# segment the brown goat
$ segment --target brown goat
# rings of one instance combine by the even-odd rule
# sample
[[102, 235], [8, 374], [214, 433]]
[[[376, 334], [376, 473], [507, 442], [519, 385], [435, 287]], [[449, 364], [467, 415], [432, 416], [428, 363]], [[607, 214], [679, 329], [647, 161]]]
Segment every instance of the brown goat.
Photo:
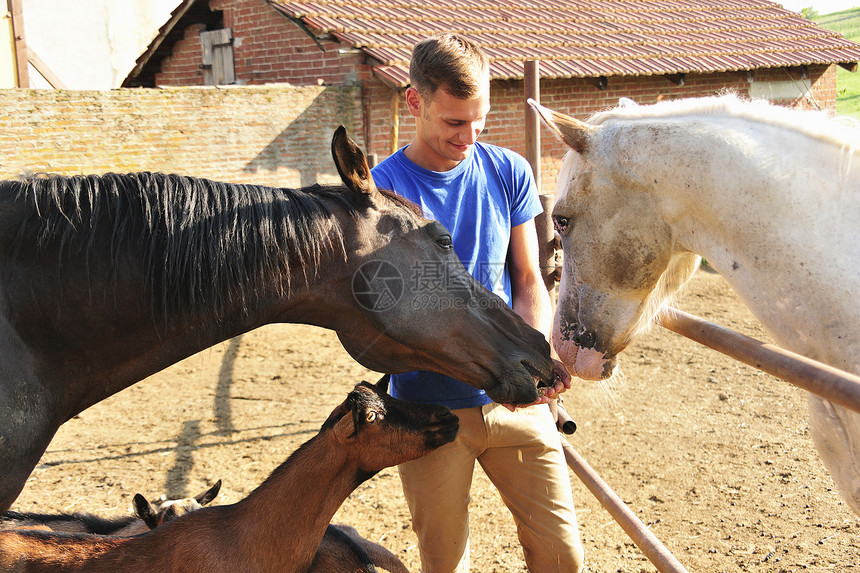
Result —
[[[189, 512], [199, 509], [211, 502], [218, 494], [221, 484], [220, 479], [213, 487], [194, 497], [164, 501], [156, 508], [141, 494], [135, 494], [133, 501], [135, 515], [107, 518], [84, 512], [50, 514], [9, 511], [0, 516], [0, 530], [21, 529], [114, 536], [132, 536], [144, 533]], [[308, 573], [332, 573], [346, 571], [354, 573], [409, 573], [401, 561], [387, 549], [364, 538], [352, 527], [344, 524], [332, 525], [327, 528]]]
[[157, 509], [140, 494], [134, 496], [135, 515], [106, 518], [83, 512], [51, 514], [28, 512], [7, 511], [0, 516], [0, 530], [20, 529], [50, 531], [66, 533], [86, 533], [98, 535], [123, 536], [131, 536], [144, 533], [155, 527], [186, 513], [199, 509], [213, 500], [218, 494], [221, 484], [221, 479], [214, 486], [192, 498], [164, 501]]
[[[362, 537], [355, 528], [342, 524], [330, 524], [327, 528], [308, 573], [341, 573], [345, 571], [352, 573], [409, 573], [403, 562], [384, 546], [372, 542]], [[203, 507], [211, 501], [217, 494], [221, 484], [220, 479], [211, 489], [195, 497], [163, 502], [157, 510], [140, 494], [136, 494], [134, 498], [135, 513], [140, 519], [135, 521], [132, 525], [113, 535], [136, 535], [155, 528], [180, 516]], [[133, 533], [126, 533], [134, 527]]]
[[218, 480], [211, 488], [193, 497], [174, 500], [168, 500], [161, 503], [157, 510], [141, 493], [135, 494], [133, 501], [135, 514], [143, 523], [147, 527], [133, 534], [143, 533], [155, 528], [180, 516], [202, 508], [212, 501], [217, 496], [221, 486], [221, 480]]
[[158, 571], [215, 573], [222, 572], [306, 572], [311, 565], [331, 518], [350, 493], [360, 484], [384, 468], [417, 458], [454, 439], [460, 421], [446, 407], [398, 401], [371, 384], [365, 382], [358, 385], [331, 414], [317, 435], [299, 448], [256, 489], [237, 504], [204, 508], [185, 515], [147, 533], [130, 538], [64, 534], [39, 531], [0, 531], [0, 570], [21, 572], [77, 572], [100, 573]]
[[351, 526], [341, 524], [335, 525], [331, 524], [326, 530], [325, 535], [318, 549], [308, 573], [409, 573], [402, 561], [390, 551], [381, 545], [372, 542], [364, 538]]
[[51, 514], [28, 512], [20, 512], [9, 510], [0, 517], [0, 531], [17, 530], [51, 531], [65, 533], [85, 533], [101, 535], [123, 536], [134, 535], [145, 532], [149, 529], [144, 522], [134, 515], [107, 518], [83, 512]]

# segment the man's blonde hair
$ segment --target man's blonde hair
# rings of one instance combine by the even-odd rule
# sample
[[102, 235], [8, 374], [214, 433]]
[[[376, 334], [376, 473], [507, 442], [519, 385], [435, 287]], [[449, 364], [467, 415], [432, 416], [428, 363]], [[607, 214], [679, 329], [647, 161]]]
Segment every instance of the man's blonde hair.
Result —
[[417, 43], [413, 49], [410, 67], [410, 83], [425, 100], [430, 100], [440, 87], [452, 96], [461, 99], [471, 99], [478, 93], [489, 69], [489, 62], [487, 57], [478, 45], [460, 36], [452, 34], [444, 34], [430, 37]]

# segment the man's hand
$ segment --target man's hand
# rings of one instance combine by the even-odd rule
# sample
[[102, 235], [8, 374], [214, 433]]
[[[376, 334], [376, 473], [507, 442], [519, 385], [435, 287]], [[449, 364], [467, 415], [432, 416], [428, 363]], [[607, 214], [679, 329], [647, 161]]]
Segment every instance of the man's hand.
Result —
[[542, 387], [538, 388], [538, 398], [534, 403], [516, 406], [508, 404], [503, 405], [512, 412], [518, 407], [526, 407], [534, 405], [548, 403], [559, 395], [567, 390], [571, 388], [571, 377], [563, 363], [553, 358], [553, 377], [555, 384], [551, 387]]

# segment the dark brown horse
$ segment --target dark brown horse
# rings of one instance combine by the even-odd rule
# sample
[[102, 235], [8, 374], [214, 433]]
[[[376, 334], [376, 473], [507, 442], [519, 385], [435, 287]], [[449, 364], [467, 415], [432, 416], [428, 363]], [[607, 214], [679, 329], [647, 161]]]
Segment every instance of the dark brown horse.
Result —
[[[36, 531], [0, 531], [0, 570], [39, 573], [58, 572], [157, 572], [210, 573], [256, 572], [303, 573], [310, 569], [318, 550], [325, 551], [330, 545], [320, 546], [334, 513], [357, 486], [384, 468], [415, 459], [455, 439], [460, 420], [445, 406], [404, 402], [391, 397], [374, 385], [362, 383], [333, 411], [317, 435], [297, 449], [262, 485], [236, 504], [203, 508], [182, 516], [147, 533], [133, 537], [109, 537]], [[314, 571], [328, 571], [325, 558], [318, 558]]]
[[[548, 382], [553, 375], [548, 343], [496, 297], [471, 278], [454, 255], [450, 235], [439, 223], [427, 220], [410, 204], [375, 187], [363, 154], [340, 128], [335, 134], [331, 148], [344, 185], [295, 190], [228, 184], [182, 176], [147, 173], [95, 176], [29, 176], [20, 181], [0, 181], [0, 512], [9, 507], [60, 425], [89, 406], [198, 351], [272, 321], [306, 323], [335, 330], [348, 352], [365, 367], [389, 373], [425, 369], [442, 372], [485, 390], [497, 403], [528, 404], [537, 398], [533, 376]], [[427, 304], [426, 281], [415, 275], [427, 269], [444, 271], [447, 281], [432, 292], [434, 304]]]

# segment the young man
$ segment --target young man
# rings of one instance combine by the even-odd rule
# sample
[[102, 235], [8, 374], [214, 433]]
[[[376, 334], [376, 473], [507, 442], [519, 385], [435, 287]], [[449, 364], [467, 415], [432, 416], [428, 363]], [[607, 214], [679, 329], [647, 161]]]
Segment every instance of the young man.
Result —
[[[439, 220], [452, 234], [455, 252], [473, 276], [511, 305], [529, 324], [548, 335], [552, 318], [549, 298], [539, 274], [537, 240], [533, 218], [542, 211], [530, 166], [521, 156], [501, 148], [477, 142], [489, 111], [489, 62], [479, 47], [460, 37], [448, 34], [420, 41], [413, 49], [406, 103], [417, 127], [413, 141], [378, 165], [372, 173], [377, 186], [390, 189], [418, 203], [428, 217]], [[460, 433], [455, 441], [422, 458], [398, 467], [418, 539], [423, 573], [469, 572], [469, 492], [476, 459], [480, 463], [512, 513], [529, 570], [535, 573], [580, 571], [582, 554], [568, 473], [554, 421], [545, 403], [513, 410], [492, 402], [482, 391], [442, 375], [423, 371], [390, 376], [390, 393], [398, 398], [448, 405], [460, 417]], [[418, 262], [415, 274], [433, 274], [424, 284], [444, 279], [444, 269], [424, 269]], [[555, 392], [569, 387], [569, 375], [563, 371]]]

